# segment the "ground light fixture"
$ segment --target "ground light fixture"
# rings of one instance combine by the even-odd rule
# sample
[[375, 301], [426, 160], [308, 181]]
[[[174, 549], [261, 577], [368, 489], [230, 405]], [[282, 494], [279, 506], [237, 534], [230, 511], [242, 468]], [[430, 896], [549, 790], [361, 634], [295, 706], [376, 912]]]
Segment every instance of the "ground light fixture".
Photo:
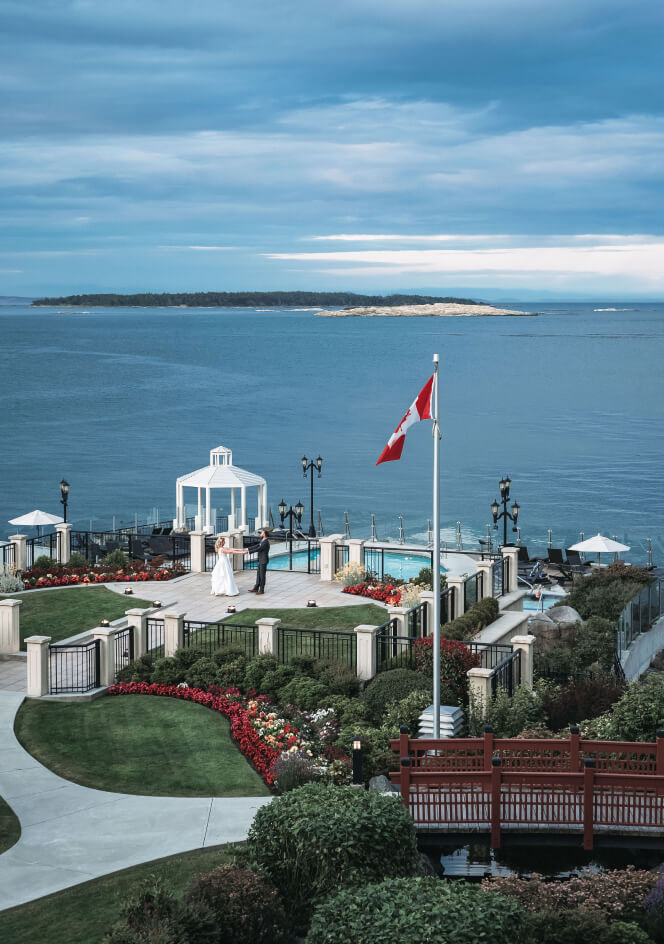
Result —
[[68, 497], [70, 489], [70, 484], [63, 478], [60, 483], [61, 498], [60, 500], [63, 507], [63, 520], [66, 524], [67, 520], [67, 509]]
[[110, 626], [110, 622], [108, 619], [104, 618], [105, 619], [101, 619], [99, 625], [103, 627], [107, 627]]
[[152, 606], [155, 608], [159, 608], [162, 606], [162, 602], [158, 600], [156, 600], [152, 602]]
[[353, 785], [359, 785], [363, 784], [362, 755], [363, 738], [359, 737], [354, 737], [351, 743], [352, 751], [352, 781]]
[[127, 588], [124, 588], [124, 594], [127, 595], [133, 595], [133, 589], [129, 587], [125, 587]]
[[307, 607], [312, 608], [316, 607], [317, 605], [316, 600], [308, 600], [307, 603]]
[[233, 605], [229, 605], [228, 607], [227, 605], [226, 612], [229, 613], [235, 613], [236, 611], [236, 607]]
[[306, 478], [309, 471], [311, 472], [310, 487], [310, 524], [308, 534], [309, 537], [316, 538], [316, 532], [314, 522], [314, 471], [316, 470], [320, 479], [323, 459], [320, 455], [315, 459], [310, 460], [304, 455], [301, 460], [304, 477]]

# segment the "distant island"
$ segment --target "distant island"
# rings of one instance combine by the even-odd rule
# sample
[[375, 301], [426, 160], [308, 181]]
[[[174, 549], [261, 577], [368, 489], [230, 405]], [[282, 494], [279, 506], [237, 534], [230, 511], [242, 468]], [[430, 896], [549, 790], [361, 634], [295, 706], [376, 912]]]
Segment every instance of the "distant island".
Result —
[[273, 291], [269, 292], [210, 292], [176, 293], [94, 294], [87, 294], [39, 298], [32, 301], [32, 306], [111, 307], [226, 307], [230, 308], [245, 307], [253, 308], [272, 307], [305, 307], [318, 308], [330, 306], [339, 307], [382, 306], [387, 307], [421, 304], [452, 303], [475, 305], [473, 300], [455, 298], [398, 294], [386, 296], [336, 292]]
[[447, 317], [490, 316], [531, 316], [535, 313], [499, 308], [474, 302], [445, 301], [428, 304], [401, 304], [393, 306], [361, 307], [331, 311], [327, 310], [317, 312], [317, 316], [324, 317]]

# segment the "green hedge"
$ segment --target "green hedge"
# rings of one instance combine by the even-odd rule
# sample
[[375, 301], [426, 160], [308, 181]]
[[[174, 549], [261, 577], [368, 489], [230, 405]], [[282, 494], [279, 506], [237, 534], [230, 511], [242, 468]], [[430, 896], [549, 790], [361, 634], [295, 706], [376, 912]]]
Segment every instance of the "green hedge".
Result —
[[469, 640], [481, 630], [498, 618], [499, 612], [499, 605], [497, 600], [491, 596], [477, 602], [465, 613], [441, 627], [441, 634], [444, 638], [462, 640]]

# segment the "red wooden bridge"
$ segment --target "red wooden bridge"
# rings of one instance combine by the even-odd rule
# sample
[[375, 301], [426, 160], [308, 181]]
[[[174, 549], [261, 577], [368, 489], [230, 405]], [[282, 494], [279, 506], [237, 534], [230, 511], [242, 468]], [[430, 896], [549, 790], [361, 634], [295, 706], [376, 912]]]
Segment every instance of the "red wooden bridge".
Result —
[[399, 787], [404, 804], [408, 807], [418, 830], [443, 833], [490, 832], [492, 849], [501, 847], [501, 833], [569, 833], [583, 835], [583, 849], [592, 850], [596, 835], [643, 837], [664, 842], [664, 731], [658, 731], [656, 742], [619, 742], [582, 740], [576, 727], [571, 729], [569, 739], [496, 739], [489, 728], [482, 738], [448, 739], [410, 739], [406, 730], [390, 745], [400, 758], [400, 770], [390, 776]]

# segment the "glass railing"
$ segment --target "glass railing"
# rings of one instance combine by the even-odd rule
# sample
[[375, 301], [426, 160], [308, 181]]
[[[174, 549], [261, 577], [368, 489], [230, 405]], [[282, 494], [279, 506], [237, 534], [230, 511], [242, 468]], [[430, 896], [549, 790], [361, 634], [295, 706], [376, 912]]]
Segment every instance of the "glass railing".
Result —
[[664, 611], [664, 586], [661, 581], [655, 580], [629, 601], [619, 616], [616, 631], [616, 649], [619, 654], [628, 649], [636, 637], [643, 633], [648, 631]]

